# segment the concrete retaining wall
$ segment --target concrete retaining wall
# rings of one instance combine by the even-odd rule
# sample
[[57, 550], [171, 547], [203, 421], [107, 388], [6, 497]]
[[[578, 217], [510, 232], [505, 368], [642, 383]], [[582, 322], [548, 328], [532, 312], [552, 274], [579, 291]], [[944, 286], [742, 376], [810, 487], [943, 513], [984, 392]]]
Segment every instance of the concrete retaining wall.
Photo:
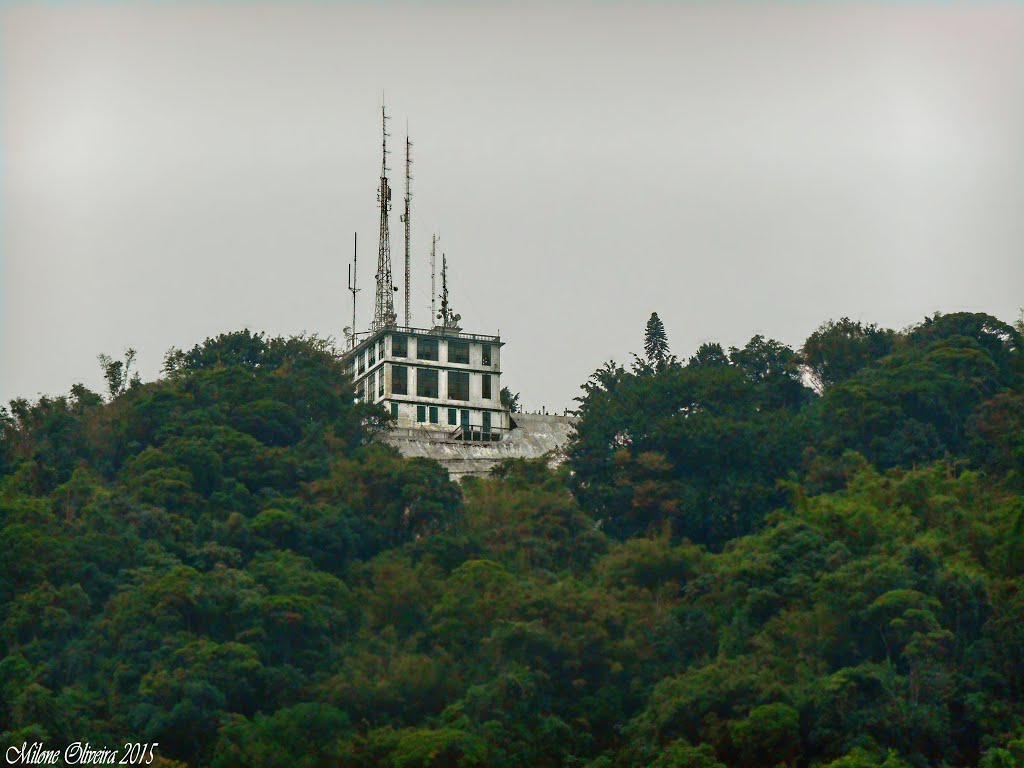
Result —
[[403, 456], [432, 458], [446, 467], [453, 479], [458, 480], [467, 475], [486, 475], [495, 464], [506, 458], [537, 458], [548, 456], [554, 465], [563, 460], [563, 449], [569, 440], [577, 419], [563, 416], [531, 414], [513, 414], [516, 428], [507, 433], [501, 441], [494, 443], [480, 443], [453, 441], [444, 433], [405, 428], [395, 428], [383, 436], [383, 440], [398, 449]]

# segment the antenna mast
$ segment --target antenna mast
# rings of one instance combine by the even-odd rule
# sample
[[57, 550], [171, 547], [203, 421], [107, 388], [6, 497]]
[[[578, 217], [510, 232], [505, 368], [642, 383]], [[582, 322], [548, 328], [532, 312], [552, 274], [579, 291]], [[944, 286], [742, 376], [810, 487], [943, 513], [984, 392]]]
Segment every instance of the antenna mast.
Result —
[[441, 275], [442, 279], [441, 310], [440, 317], [442, 320], [444, 325], [447, 325], [448, 305], [448, 294], [446, 276], [446, 257], [444, 253], [442, 255], [442, 266]]
[[378, 198], [380, 210], [380, 233], [378, 262], [376, 278], [376, 296], [374, 317], [371, 326], [371, 332], [395, 324], [396, 318], [394, 307], [394, 293], [397, 289], [393, 284], [390, 249], [389, 228], [389, 214], [391, 207], [391, 192], [387, 177], [387, 140], [388, 134], [386, 129], [387, 119], [385, 108], [382, 104], [382, 165]]
[[432, 235], [431, 260], [431, 321], [432, 323], [436, 316], [436, 249], [437, 235]]
[[405, 272], [404, 279], [405, 301], [404, 305], [405, 325], [411, 328], [410, 313], [410, 248], [411, 226], [410, 214], [411, 194], [411, 178], [410, 169], [411, 161], [411, 143], [408, 136], [408, 123], [406, 129], [407, 136], [406, 141], [405, 186], [404, 211], [403, 216], [405, 241]]
[[441, 311], [436, 317], [442, 321], [442, 326], [446, 329], [459, 330], [458, 321], [461, 320], [461, 315], [455, 313], [450, 307], [448, 299], [446, 259], [446, 255], [442, 254], [442, 280]]
[[357, 255], [358, 251], [357, 247], [358, 237], [357, 233], [354, 233], [354, 251], [353, 262], [349, 267], [349, 284], [348, 289], [352, 295], [352, 322], [349, 340], [351, 345], [354, 349], [356, 336], [356, 295], [360, 289], [357, 288]]

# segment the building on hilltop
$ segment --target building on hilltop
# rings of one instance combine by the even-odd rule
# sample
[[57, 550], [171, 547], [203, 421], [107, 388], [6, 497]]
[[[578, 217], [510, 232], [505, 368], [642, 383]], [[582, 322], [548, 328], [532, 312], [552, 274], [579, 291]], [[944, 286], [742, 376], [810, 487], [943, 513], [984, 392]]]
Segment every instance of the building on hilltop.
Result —
[[[430, 329], [411, 327], [409, 297], [411, 142], [406, 138], [406, 188], [403, 221], [405, 225], [405, 326], [399, 326], [395, 309], [390, 247], [389, 216], [392, 195], [387, 175], [387, 116], [382, 107], [382, 160], [378, 202], [381, 213], [374, 316], [368, 333], [358, 334], [355, 329], [355, 261], [350, 276], [349, 290], [353, 293], [353, 325], [346, 330], [350, 348], [344, 358], [359, 399], [381, 405], [390, 411], [397, 427], [444, 433], [454, 440], [489, 443], [498, 442], [510, 427], [510, 414], [500, 401], [500, 337], [464, 333], [458, 323], [462, 318], [449, 307], [447, 284], [447, 261], [442, 254], [441, 311], [437, 313], [432, 275], [431, 322], [438, 322]], [[431, 249], [432, 274], [436, 255], [436, 236]]]
[[442, 463], [456, 480], [469, 475], [482, 475], [504, 458], [546, 458], [556, 464], [572, 430], [574, 420], [558, 416], [513, 414], [501, 403], [501, 340], [498, 335], [467, 334], [459, 325], [461, 317], [452, 310], [448, 300], [447, 261], [442, 253], [441, 295], [435, 289], [436, 236], [431, 249], [431, 328], [414, 328], [410, 321], [410, 140], [406, 137], [404, 216], [405, 230], [405, 325], [399, 325], [394, 298], [399, 289], [393, 284], [389, 224], [392, 192], [387, 176], [387, 117], [382, 108], [382, 161], [378, 200], [380, 211], [380, 230], [373, 318], [366, 332], [356, 332], [357, 252], [350, 267], [348, 288], [352, 295], [352, 325], [345, 329], [347, 349], [342, 358], [348, 378], [353, 382], [357, 399], [383, 406], [393, 417], [394, 425], [380, 437], [406, 456], [431, 458]]
[[387, 326], [369, 334], [347, 357], [348, 371], [355, 384], [357, 397], [367, 402], [379, 403], [389, 410], [398, 428], [415, 428], [447, 433], [452, 440], [498, 442], [510, 429], [509, 412], [500, 403], [500, 350], [502, 343], [499, 337], [465, 333], [456, 326], [440, 325], [430, 329]]

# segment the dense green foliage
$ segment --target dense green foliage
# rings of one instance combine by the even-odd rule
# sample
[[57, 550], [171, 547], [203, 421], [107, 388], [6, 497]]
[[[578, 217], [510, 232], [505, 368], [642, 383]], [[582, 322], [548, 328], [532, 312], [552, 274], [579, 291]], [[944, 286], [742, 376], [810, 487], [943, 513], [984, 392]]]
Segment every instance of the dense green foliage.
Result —
[[844, 321], [824, 324], [799, 352], [757, 335], [742, 349], [706, 343], [685, 364], [670, 355], [663, 327], [646, 334], [658, 344], [628, 370], [609, 362], [583, 387], [577, 432], [563, 467], [512, 460], [458, 488], [433, 461], [403, 459], [373, 438], [387, 416], [354, 401], [330, 346], [314, 338], [276, 339], [235, 332], [167, 356], [163, 379], [143, 385], [107, 357], [108, 401], [78, 385], [65, 397], [13, 401], [0, 417], [0, 730], [6, 743], [43, 741], [51, 748], [86, 740], [115, 749], [126, 741], [159, 742], [160, 762], [224, 768], [247, 766], [588, 766], [592, 768], [903, 768], [1024, 766], [1024, 389], [1020, 330], [982, 314], [939, 315], [900, 333]]

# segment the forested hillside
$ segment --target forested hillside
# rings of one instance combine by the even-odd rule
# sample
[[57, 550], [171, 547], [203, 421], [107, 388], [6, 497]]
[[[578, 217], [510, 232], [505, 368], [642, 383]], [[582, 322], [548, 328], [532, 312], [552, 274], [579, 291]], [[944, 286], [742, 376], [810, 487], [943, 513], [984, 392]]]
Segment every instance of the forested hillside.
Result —
[[611, 768], [832, 768], [1015, 767], [1024, 765], [1024, 390], [1021, 329], [983, 314], [936, 315], [903, 332], [842, 320], [825, 323], [797, 350], [757, 335], [742, 349], [709, 344], [677, 360], [655, 315], [647, 325], [645, 353], [626, 367], [608, 362], [583, 385], [576, 438], [558, 471], [540, 462], [506, 462], [489, 479], [454, 485], [433, 461], [403, 459], [373, 438], [388, 416], [356, 404], [331, 346], [315, 338], [274, 339], [239, 331], [167, 355], [163, 378], [147, 384], [129, 376], [128, 362], [102, 359], [110, 390], [100, 395], [77, 385], [64, 397], [12, 401], [0, 414], [0, 730], [4, 744], [40, 741], [57, 750], [76, 740], [114, 749], [129, 741], [157, 742], [161, 765], [436, 768], [457, 766]]

